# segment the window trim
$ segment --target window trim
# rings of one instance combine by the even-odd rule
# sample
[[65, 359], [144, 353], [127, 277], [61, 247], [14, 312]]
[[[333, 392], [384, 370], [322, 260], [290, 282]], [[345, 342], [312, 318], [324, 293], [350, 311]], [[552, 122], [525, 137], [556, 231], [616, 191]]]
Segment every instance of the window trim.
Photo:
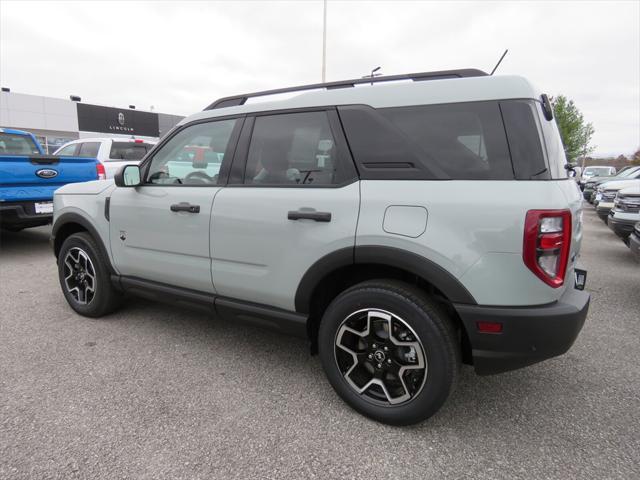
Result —
[[[243, 114], [241, 115], [234, 115], [214, 117], [209, 117], [193, 121], [176, 127], [171, 131], [147, 153], [147, 156], [140, 161], [139, 166], [144, 183], [140, 183], [140, 187], [191, 187], [202, 188], [223, 187], [226, 185], [228, 173], [227, 174], [228, 166], [232, 161], [238, 146], [238, 141], [247, 115]], [[214, 184], [158, 184], [146, 183], [150, 166], [156, 154], [161, 151], [167, 143], [179, 133], [192, 126], [208, 123], [212, 123], [227, 120], [238, 120], [234, 126], [228, 142], [223, 161], [218, 174], [218, 183]]]
[[[342, 188], [359, 180], [359, 175], [345, 137], [335, 106], [318, 106], [310, 107], [254, 112], [247, 114], [247, 118], [241, 135], [239, 148], [237, 148], [226, 186], [234, 188], [295, 188], [299, 189], [316, 188]], [[335, 143], [339, 168], [335, 172], [342, 177], [338, 183], [326, 184], [254, 184], [244, 183], [247, 161], [256, 118], [260, 117], [304, 113], [312, 113], [315, 112], [322, 112], [326, 113], [327, 118], [332, 136]]]

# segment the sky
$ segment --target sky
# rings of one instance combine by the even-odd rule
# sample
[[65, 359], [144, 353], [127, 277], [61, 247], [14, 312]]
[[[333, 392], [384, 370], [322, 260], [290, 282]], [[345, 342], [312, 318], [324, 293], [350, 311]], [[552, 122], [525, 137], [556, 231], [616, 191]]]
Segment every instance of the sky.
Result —
[[[0, 84], [14, 92], [66, 98], [71, 94], [82, 96], [83, 102], [112, 106], [136, 105], [138, 109], [185, 115], [201, 110], [215, 99], [228, 95], [321, 81], [323, 1], [149, 2], [37, 2], [0, 0]], [[477, 68], [490, 72], [505, 48], [510, 50], [496, 73], [523, 75], [549, 95], [563, 94], [572, 99], [595, 128], [595, 155], [628, 154], [640, 148], [640, 0], [624, 1], [579, 2], [349, 1], [328, 0], [326, 81], [361, 77], [379, 65], [384, 75], [459, 68]]]

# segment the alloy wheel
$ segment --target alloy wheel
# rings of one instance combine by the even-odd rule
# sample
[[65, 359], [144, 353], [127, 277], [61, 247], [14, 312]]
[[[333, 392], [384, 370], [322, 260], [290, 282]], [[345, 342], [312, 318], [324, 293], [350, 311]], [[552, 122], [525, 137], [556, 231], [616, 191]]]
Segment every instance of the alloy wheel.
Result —
[[92, 301], [95, 295], [96, 287], [96, 274], [94, 266], [87, 253], [79, 247], [72, 247], [65, 256], [63, 268], [65, 288], [78, 304], [86, 305]]
[[395, 406], [411, 401], [423, 388], [427, 375], [427, 361], [422, 343], [414, 331], [404, 320], [390, 312], [373, 308], [369, 308], [356, 311], [348, 316], [339, 327], [335, 339], [335, 359], [340, 371], [351, 388], [369, 402], [380, 405]]

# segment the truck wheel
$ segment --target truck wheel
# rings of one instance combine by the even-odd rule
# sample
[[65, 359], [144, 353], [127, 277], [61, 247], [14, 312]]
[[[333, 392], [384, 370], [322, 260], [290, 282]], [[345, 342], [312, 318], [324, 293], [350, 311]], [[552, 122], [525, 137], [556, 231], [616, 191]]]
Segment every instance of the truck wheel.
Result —
[[459, 369], [461, 356], [455, 330], [443, 310], [423, 292], [408, 284], [393, 280], [376, 280], [361, 283], [348, 289], [335, 298], [323, 315], [319, 331], [318, 346], [322, 365], [331, 384], [340, 397], [355, 410], [380, 422], [396, 425], [409, 425], [425, 420], [437, 412], [452, 391]]
[[58, 256], [58, 264], [59, 280], [64, 295], [71, 308], [81, 315], [91, 317], [100, 317], [113, 311], [121, 304], [122, 296], [111, 284], [107, 260], [103, 256], [91, 235], [85, 232], [70, 235], [63, 243]]

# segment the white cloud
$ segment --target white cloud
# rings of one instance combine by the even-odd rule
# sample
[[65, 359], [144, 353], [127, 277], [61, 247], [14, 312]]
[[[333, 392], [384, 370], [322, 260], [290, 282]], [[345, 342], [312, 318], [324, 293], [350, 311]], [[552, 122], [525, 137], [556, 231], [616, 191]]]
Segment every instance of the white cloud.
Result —
[[[102, 2], [5, 2], [0, 3], [0, 83], [13, 91], [61, 97], [79, 93], [85, 101], [109, 105], [127, 105], [132, 103], [145, 110], [152, 104], [160, 111], [185, 115], [200, 110], [214, 99], [235, 93], [320, 81], [321, 66], [322, 2]], [[497, 73], [523, 74], [551, 95], [562, 93], [573, 99], [596, 128], [594, 139], [598, 153], [630, 152], [640, 146], [640, 2], [348, 2], [328, 1], [327, 79], [335, 80], [362, 76], [379, 64], [385, 74], [467, 67], [490, 70], [505, 47], [511, 50]]]

